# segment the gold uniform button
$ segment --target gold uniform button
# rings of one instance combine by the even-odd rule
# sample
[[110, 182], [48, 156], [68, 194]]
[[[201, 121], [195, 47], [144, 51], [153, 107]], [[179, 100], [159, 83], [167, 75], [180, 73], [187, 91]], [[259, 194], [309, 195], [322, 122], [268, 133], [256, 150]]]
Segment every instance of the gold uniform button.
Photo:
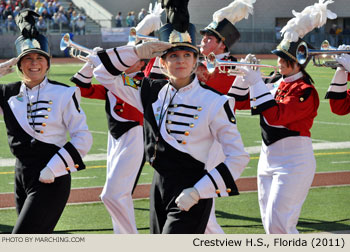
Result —
[[51, 108], [47, 108], [47, 111], [50, 112], [51, 110]]
[[187, 142], [183, 140], [182, 143], [183, 145], [187, 144]]
[[304, 98], [302, 97], [300, 97], [300, 101], [303, 102], [304, 100]]
[[174, 112], [170, 112], [170, 115], [174, 115]]
[[194, 124], [192, 122], [189, 126], [191, 127], [189, 128], [193, 128], [194, 126]]
[[198, 119], [200, 117], [198, 115], [194, 115], [193, 117], [194, 119]]
[[40, 133], [43, 134], [45, 132], [42, 130], [40, 130]]
[[76, 164], [74, 166], [76, 169], [80, 167], [78, 166], [80, 165]]
[[68, 171], [69, 173], [70, 169], [69, 167], [68, 167], [66, 167], [66, 171]]
[[230, 193], [231, 191], [230, 187], [229, 189], [228, 187], [226, 190], [227, 193]]
[[253, 101], [256, 101], [256, 98], [253, 98]]
[[280, 98], [279, 102], [283, 102], [282, 98], [281, 100]]
[[26, 117], [29, 119], [31, 119], [31, 116]]
[[47, 124], [46, 123], [42, 123], [42, 125], [44, 128]]
[[202, 107], [198, 106], [200, 107], [197, 107], [198, 112], [199, 111], [202, 111]]
[[232, 116], [231, 121], [231, 122], [235, 122], [235, 120]]
[[45, 115], [44, 118], [47, 119], [48, 119], [48, 115]]
[[179, 106], [176, 104], [174, 104], [174, 108], [177, 108]]
[[29, 106], [33, 106], [33, 103], [29, 103]]
[[215, 192], [216, 194], [220, 194], [220, 190], [218, 188]]
[[255, 105], [253, 108], [254, 110], [258, 108], [256, 107]]
[[187, 136], [189, 136], [190, 132], [189, 134], [189, 131], [185, 131], [184, 135]]
[[53, 101], [51, 99], [48, 103], [51, 105], [52, 103], [53, 105]]
[[123, 111], [123, 109], [120, 109], [121, 114]]
[[168, 120], [167, 122], [168, 124], [172, 124], [172, 121]]

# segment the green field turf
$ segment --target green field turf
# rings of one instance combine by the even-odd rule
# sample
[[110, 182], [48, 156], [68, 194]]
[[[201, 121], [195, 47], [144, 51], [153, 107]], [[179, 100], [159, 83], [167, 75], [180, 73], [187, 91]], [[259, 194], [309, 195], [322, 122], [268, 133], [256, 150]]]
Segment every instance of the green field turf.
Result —
[[[312, 188], [303, 207], [297, 228], [302, 233], [333, 231], [350, 229], [350, 186], [344, 187], [320, 188]], [[233, 197], [216, 199], [216, 213], [218, 222], [227, 234], [253, 234], [264, 233], [260, 218], [259, 209], [256, 192], [249, 192]], [[62, 216], [55, 230], [55, 233], [106, 234], [113, 233], [111, 221], [108, 213], [102, 203], [94, 203], [90, 204], [70, 205], [66, 207]], [[139, 233], [149, 233], [149, 200], [134, 200], [134, 206], [137, 226]], [[0, 210], [1, 219], [0, 224], [0, 233], [10, 233], [16, 220], [15, 210], [11, 209]]]
[[[350, 229], [350, 212], [349, 187], [337, 187], [333, 188], [322, 188], [312, 189], [303, 208], [298, 228], [302, 232], [314, 232], [328, 230], [339, 230]], [[333, 75], [334, 71], [326, 68], [316, 68], [310, 64], [307, 70], [314, 79], [320, 98], [320, 107], [312, 131], [313, 143], [349, 142], [350, 138], [349, 128], [350, 116], [338, 116], [331, 113], [328, 101], [323, 99]], [[263, 233], [259, 213], [256, 193], [244, 193], [238, 197], [224, 198], [217, 200], [216, 206], [219, 225], [222, 224], [226, 233]], [[67, 207], [57, 227], [57, 232], [70, 233], [112, 233], [112, 227], [110, 219], [104, 207], [100, 202], [95, 204], [73, 205]], [[106, 154], [107, 132], [107, 124], [104, 109], [104, 101], [82, 98], [81, 105], [87, 115], [87, 121], [94, 138], [94, 142], [89, 154]], [[314, 150], [317, 163], [317, 172], [341, 171], [350, 170], [350, 148], [340, 149]], [[105, 180], [106, 162], [102, 161], [87, 162], [87, 169], [73, 174], [72, 188], [103, 186]], [[250, 116], [250, 111], [237, 111], [237, 122], [245, 147], [261, 146], [261, 140], [258, 116]], [[58, 81], [69, 84], [69, 79], [83, 64], [66, 64], [64, 65], [52, 65], [51, 72], [49, 78]], [[135, 207], [137, 223], [140, 233], [149, 233], [148, 215], [149, 200], [135, 200]], [[13, 167], [0, 167], [0, 192], [13, 192]], [[10, 232], [16, 219], [15, 210], [0, 210], [0, 233]], [[13, 158], [8, 147], [5, 126], [0, 116], [0, 158]], [[251, 154], [251, 159], [242, 176], [256, 176], [256, 170], [259, 154]], [[140, 178], [139, 183], [151, 183], [153, 170], [146, 164]], [[18, 80], [18, 74], [14, 73], [0, 79], [0, 83], [7, 83]], [[275, 60], [262, 60], [263, 64], [275, 64]]]

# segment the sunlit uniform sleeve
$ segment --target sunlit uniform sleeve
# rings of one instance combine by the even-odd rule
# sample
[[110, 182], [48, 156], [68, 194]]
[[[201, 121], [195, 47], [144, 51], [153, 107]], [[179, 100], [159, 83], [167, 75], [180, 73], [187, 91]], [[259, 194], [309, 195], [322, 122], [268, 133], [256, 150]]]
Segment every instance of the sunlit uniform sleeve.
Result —
[[98, 57], [100, 62], [94, 71], [94, 75], [97, 80], [113, 93], [115, 94], [123, 100], [136, 108], [141, 112], [143, 112], [143, 107], [141, 102], [140, 93], [140, 81], [132, 78], [123, 73], [127, 69], [138, 61], [139, 59], [134, 51], [133, 47], [127, 46], [124, 46], [116, 48], [110, 49], [98, 52]]
[[330, 107], [332, 112], [338, 115], [345, 115], [350, 113], [350, 89], [347, 89], [347, 82], [349, 79], [349, 73], [341, 69], [338, 69], [335, 73], [329, 88], [326, 94], [325, 99], [329, 99], [329, 101]]
[[86, 117], [84, 112], [80, 107], [80, 92], [78, 88], [76, 90], [71, 98], [63, 109], [62, 113], [63, 113], [62, 119], [69, 133], [71, 140], [64, 145], [50, 160], [47, 165], [52, 170], [56, 177], [80, 170], [85, 168], [82, 158], [87, 154], [91, 147], [92, 143], [92, 136], [88, 129], [86, 122]]
[[201, 198], [209, 198], [227, 196], [237, 195], [238, 191], [235, 182], [239, 177], [248, 163], [249, 161], [249, 156], [247, 152], [245, 152], [242, 140], [237, 128], [236, 121], [233, 111], [234, 103], [234, 99], [230, 99], [222, 106], [212, 114], [212, 120], [209, 126], [214, 138], [222, 145], [223, 151], [226, 157], [223, 163], [221, 163], [213, 169], [199, 181], [195, 185], [195, 187], [199, 193]]

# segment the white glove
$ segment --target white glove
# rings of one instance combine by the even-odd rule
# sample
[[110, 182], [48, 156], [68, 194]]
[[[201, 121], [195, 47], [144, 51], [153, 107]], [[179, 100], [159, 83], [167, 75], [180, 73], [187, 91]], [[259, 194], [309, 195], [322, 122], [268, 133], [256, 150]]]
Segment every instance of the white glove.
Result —
[[39, 181], [43, 183], [53, 183], [55, 179], [55, 175], [54, 174], [49, 167], [45, 167], [42, 171], [41, 169], [39, 180]]
[[249, 88], [248, 82], [246, 81], [244, 81], [243, 76], [239, 76], [241, 75], [237, 76], [236, 77], [234, 81], [232, 86], [234, 86], [240, 88], [245, 89]]
[[135, 46], [135, 48], [134, 46], [135, 52], [140, 59], [150, 59], [159, 56], [161, 56], [164, 52], [165, 51], [169, 49], [174, 46], [171, 43], [159, 41], [148, 41], [150, 42], [145, 42]]
[[257, 60], [256, 56], [253, 54], [249, 54], [247, 55], [246, 55], [245, 59], [241, 59], [240, 63], [241, 62], [246, 63], [256, 62]]
[[78, 72], [79, 73], [88, 78], [93, 76], [94, 65], [89, 61], [90, 62], [86, 62], [83, 66]]
[[104, 49], [100, 47], [97, 47], [93, 48], [93, 53], [95, 56], [98, 52], [103, 50]]
[[176, 199], [175, 202], [180, 209], [180, 210], [185, 211], [189, 211], [189, 210], [193, 205], [197, 204], [200, 198], [198, 191], [193, 187], [185, 189], [184, 189]]
[[0, 64], [0, 77], [1, 77], [13, 72], [14, 70], [13, 66], [17, 64], [17, 58], [13, 58], [5, 62], [1, 63]]
[[96, 67], [101, 64], [101, 60], [100, 60], [99, 56], [96, 55], [98, 54], [89, 54], [87, 57], [89, 61], [88, 63], [90, 63], [92, 68]]
[[249, 86], [252, 86], [261, 81], [263, 81], [261, 75], [260, 69], [254, 70], [250, 67], [246, 66], [242, 67], [238, 67], [238, 70], [242, 71], [244, 73], [243, 77], [243, 81]]
[[346, 71], [350, 72], [350, 55], [348, 54], [340, 54], [342, 55], [338, 55], [335, 57], [337, 62], [342, 65], [342, 66]]

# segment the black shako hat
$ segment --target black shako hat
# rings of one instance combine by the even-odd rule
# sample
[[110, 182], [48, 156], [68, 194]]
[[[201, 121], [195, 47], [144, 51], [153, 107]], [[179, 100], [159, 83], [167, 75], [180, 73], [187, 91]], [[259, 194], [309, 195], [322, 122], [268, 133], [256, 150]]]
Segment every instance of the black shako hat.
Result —
[[16, 23], [22, 34], [16, 39], [15, 44], [18, 61], [18, 65], [20, 63], [20, 59], [25, 55], [29, 53], [38, 53], [43, 55], [49, 60], [50, 56], [50, 52], [47, 38], [43, 35], [38, 32], [35, 25], [37, 16], [39, 18], [39, 14], [29, 9], [23, 9], [16, 17]]
[[191, 51], [198, 55], [199, 50], [196, 46], [196, 35], [195, 37], [196, 30], [194, 25], [190, 23], [189, 22], [188, 28], [186, 31], [182, 32], [175, 30], [172, 24], [170, 23], [164, 25], [160, 28], [158, 32], [160, 41], [168, 42], [174, 45], [176, 45], [169, 49], [164, 53], [172, 52], [173, 51], [182, 50]]
[[211, 22], [208, 26], [201, 30], [200, 31], [201, 36], [207, 34], [205, 33], [211, 34], [218, 38], [218, 39], [224, 43], [227, 48], [227, 50], [229, 50], [231, 46], [239, 40], [240, 36], [240, 34], [236, 27], [228, 20], [225, 17], [223, 20], [218, 23], [215, 21]]

